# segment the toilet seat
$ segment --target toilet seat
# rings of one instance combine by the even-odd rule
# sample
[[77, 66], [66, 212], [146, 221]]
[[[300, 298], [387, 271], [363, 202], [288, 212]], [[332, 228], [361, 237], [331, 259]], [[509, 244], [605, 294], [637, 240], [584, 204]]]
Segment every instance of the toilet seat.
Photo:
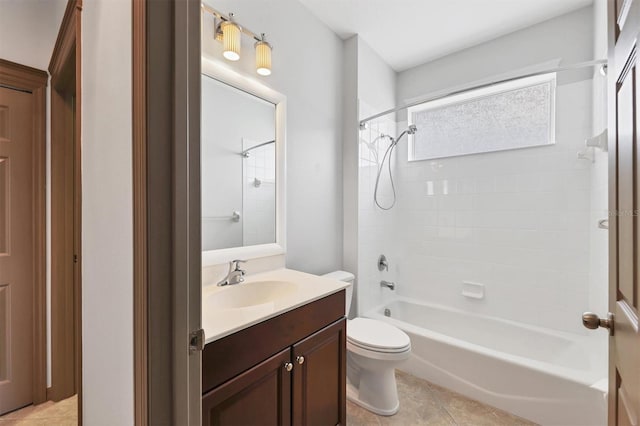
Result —
[[394, 326], [378, 320], [363, 318], [356, 318], [347, 322], [347, 342], [350, 346], [358, 348], [365, 351], [386, 354], [400, 354], [410, 351], [411, 347], [409, 336], [401, 330]]

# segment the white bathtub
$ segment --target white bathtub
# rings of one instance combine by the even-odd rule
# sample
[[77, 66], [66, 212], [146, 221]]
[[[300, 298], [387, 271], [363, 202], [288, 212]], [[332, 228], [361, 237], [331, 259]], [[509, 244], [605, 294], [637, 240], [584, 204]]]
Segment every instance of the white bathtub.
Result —
[[[605, 333], [595, 332], [585, 336], [546, 329], [505, 320], [468, 313], [444, 307], [419, 303], [409, 299], [400, 298], [364, 316], [390, 322], [405, 331], [412, 340], [412, 356], [400, 369], [414, 375], [480, 401], [543, 425], [606, 426], [607, 350], [607, 338]], [[391, 317], [384, 316], [385, 307], [391, 311]]]

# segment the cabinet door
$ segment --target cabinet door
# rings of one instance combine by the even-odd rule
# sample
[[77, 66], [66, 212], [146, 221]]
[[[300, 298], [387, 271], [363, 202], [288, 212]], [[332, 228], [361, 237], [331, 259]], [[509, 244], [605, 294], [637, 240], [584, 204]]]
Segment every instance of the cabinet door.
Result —
[[293, 425], [346, 425], [346, 322], [344, 318], [325, 328], [294, 345], [293, 352], [294, 373], [293, 378]]
[[[203, 425], [225, 425], [270, 426], [291, 424], [291, 372], [285, 368], [285, 363], [290, 362], [290, 349], [288, 348], [214, 389], [203, 396], [202, 405], [203, 414], [202, 419]], [[217, 368], [224, 368], [223, 364]]]

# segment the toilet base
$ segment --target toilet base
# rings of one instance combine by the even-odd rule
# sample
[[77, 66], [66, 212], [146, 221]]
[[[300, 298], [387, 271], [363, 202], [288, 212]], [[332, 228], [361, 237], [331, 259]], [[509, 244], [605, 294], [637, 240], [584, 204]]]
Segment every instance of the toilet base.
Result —
[[396, 414], [399, 410], [399, 400], [394, 407], [387, 409], [382, 409], [373, 406], [359, 399], [359, 392], [357, 388], [347, 380], [347, 391], [346, 395], [348, 400], [375, 414], [383, 416], [392, 416]]

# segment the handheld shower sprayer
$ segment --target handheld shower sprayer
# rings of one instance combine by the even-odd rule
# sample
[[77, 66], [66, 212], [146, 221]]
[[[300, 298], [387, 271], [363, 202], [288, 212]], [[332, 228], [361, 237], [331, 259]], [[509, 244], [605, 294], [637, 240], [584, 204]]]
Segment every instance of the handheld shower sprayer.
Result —
[[[405, 134], [414, 135], [418, 130], [416, 126], [412, 124], [395, 138], [389, 137], [391, 141], [390, 145], [386, 150], [378, 169], [374, 192], [374, 202], [381, 210], [391, 210], [394, 206], [396, 202], [396, 193], [391, 165], [391, 157], [396, 146]], [[381, 205], [378, 199], [378, 193], [379, 183], [383, 168], [384, 168], [385, 160], [387, 161], [388, 170], [391, 186], [393, 199], [390, 206], [386, 207]]]

